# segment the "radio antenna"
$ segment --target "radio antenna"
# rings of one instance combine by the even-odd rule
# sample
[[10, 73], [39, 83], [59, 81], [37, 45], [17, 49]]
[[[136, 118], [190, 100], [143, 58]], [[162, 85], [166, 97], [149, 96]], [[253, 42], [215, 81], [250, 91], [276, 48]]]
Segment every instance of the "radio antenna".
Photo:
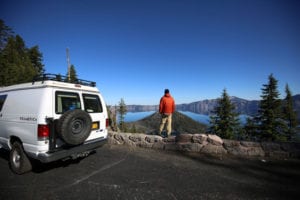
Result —
[[71, 79], [70, 74], [70, 62], [69, 49], [67, 48], [66, 50], [67, 58], [68, 72], [67, 71], [68, 76], [67, 74], [68, 78], [69, 83]]

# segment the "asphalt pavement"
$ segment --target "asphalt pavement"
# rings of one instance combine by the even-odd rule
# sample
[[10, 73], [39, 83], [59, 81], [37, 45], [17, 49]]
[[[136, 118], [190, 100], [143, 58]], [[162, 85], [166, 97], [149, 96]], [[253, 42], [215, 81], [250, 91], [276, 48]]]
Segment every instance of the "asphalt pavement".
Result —
[[71, 199], [97, 199], [101, 200], [120, 199], [136, 200], [153, 199], [157, 200], [202, 199], [300, 199], [300, 160], [284, 160], [240, 159], [229, 157], [210, 157], [197, 154], [181, 154], [177, 152], [171, 152], [140, 148], [132, 149], [122, 146], [113, 146], [105, 145], [94, 153], [85, 158], [72, 161], [59, 161], [45, 165], [37, 164], [32, 172], [22, 175], [17, 175], [11, 172], [8, 166], [8, 153], [0, 150], [0, 199], [20, 199], [24, 200], [31, 199], [35, 200], [46, 199], [66, 200]]

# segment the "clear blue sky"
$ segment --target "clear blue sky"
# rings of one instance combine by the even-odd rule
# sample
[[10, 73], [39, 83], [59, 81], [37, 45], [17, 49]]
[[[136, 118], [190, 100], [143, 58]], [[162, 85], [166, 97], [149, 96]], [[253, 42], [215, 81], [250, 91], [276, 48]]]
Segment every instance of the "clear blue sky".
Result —
[[293, 94], [300, 94], [300, 1], [284, 0], [129, 0], [28, 0], [24, 1], [8, 0], [0, 0], [0, 18], [18, 34], [22, 37], [28, 48], [38, 44], [43, 56], [46, 72], [67, 74], [66, 48], [70, 49], [70, 59], [76, 70], [79, 78], [96, 81], [99, 88], [109, 105], [115, 105], [123, 98], [126, 104], [158, 104], [165, 88], [169, 88], [177, 103], [190, 103], [195, 101], [220, 97], [223, 89], [226, 88], [229, 95], [251, 100], [260, 98], [262, 85], [268, 83], [268, 77], [271, 73], [279, 81], [278, 88], [282, 99], [285, 95], [284, 89], [287, 82]]

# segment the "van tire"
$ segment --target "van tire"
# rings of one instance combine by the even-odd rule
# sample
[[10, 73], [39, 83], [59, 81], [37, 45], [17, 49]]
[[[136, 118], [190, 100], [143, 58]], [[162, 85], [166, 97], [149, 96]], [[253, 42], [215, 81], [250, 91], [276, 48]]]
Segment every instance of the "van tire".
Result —
[[31, 162], [28, 157], [25, 153], [22, 144], [19, 142], [14, 142], [12, 146], [12, 148], [10, 152], [10, 156], [9, 160], [10, 166], [13, 172], [17, 174], [23, 174], [32, 170], [32, 166]]
[[78, 109], [74, 109], [76, 110], [70, 110], [64, 113], [59, 120], [57, 124], [57, 128], [59, 135], [67, 144], [72, 145], [78, 145], [82, 143], [89, 137], [91, 130], [92, 125], [92, 121], [90, 115], [86, 112], [82, 110]]

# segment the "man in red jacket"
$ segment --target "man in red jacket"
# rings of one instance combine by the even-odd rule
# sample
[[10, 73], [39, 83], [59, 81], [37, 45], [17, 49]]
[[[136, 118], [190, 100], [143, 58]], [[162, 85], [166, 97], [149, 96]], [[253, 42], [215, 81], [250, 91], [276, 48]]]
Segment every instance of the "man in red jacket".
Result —
[[173, 98], [170, 94], [168, 89], [165, 89], [165, 93], [164, 95], [160, 100], [159, 108], [159, 112], [161, 115], [162, 116], [160, 125], [159, 130], [159, 134], [161, 135], [166, 123], [167, 123], [167, 134], [168, 138], [171, 134], [172, 129], [171, 124], [172, 126], [172, 115], [175, 110], [175, 102]]

